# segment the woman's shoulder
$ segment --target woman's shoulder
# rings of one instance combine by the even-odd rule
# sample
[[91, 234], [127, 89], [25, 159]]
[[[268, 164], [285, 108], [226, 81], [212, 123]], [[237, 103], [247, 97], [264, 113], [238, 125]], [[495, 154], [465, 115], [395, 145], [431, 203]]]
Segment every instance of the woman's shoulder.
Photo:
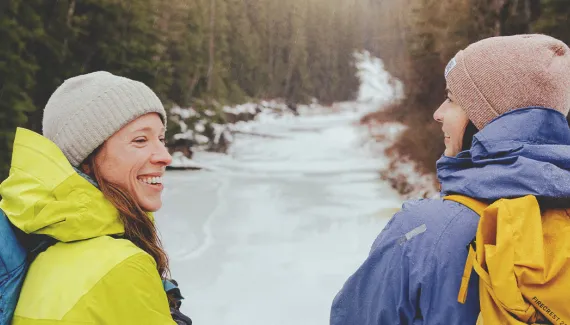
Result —
[[[22, 289], [15, 316], [22, 318], [72, 320], [80, 320], [86, 323], [97, 323], [95, 319], [114, 319], [108, 323], [125, 323], [114, 320], [123, 317], [132, 319], [137, 313], [144, 316], [144, 309], [158, 309], [162, 320], [170, 317], [166, 298], [154, 259], [148, 254], [127, 240], [104, 236], [71, 243], [58, 243], [41, 253], [31, 265]], [[142, 309], [139, 311], [132, 311], [134, 307]], [[156, 323], [169, 323], [164, 321]], [[49, 303], [49, 308], [44, 305]]]
[[[127, 240], [104, 236], [91, 239], [67, 243], [58, 243], [50, 247], [38, 256], [30, 266], [21, 293], [16, 312], [16, 316], [26, 315], [31, 318], [44, 319], [61, 319], [77, 306], [80, 301], [87, 299], [95, 288], [117, 273], [123, 274], [122, 281], [127, 282], [131, 280], [135, 282], [142, 278], [148, 277], [160, 282], [160, 278], [156, 269], [156, 264], [151, 256]], [[117, 288], [106, 293], [110, 296], [120, 292], [121, 288]], [[50, 308], [46, 309], [41, 305], [50, 300]], [[144, 276], [137, 276], [136, 270], [142, 270]]]
[[454, 240], [466, 236], [470, 236], [475, 233], [479, 217], [477, 214], [465, 206], [458, 203], [440, 198], [429, 199], [411, 200], [404, 202], [402, 209], [392, 217], [383, 231], [378, 238], [377, 243], [382, 239], [389, 239], [397, 241], [401, 245], [425, 249], [426, 247], [430, 247], [434, 248], [443, 241]]
[[150, 255], [135, 245], [129, 240], [107, 236], [102, 236], [90, 239], [66, 243], [60, 242], [50, 247], [44, 252], [38, 255], [30, 267], [27, 277], [33, 277], [37, 274], [42, 274], [45, 279], [48, 275], [55, 283], [64, 278], [66, 283], [73, 283], [77, 286], [87, 289], [120, 265], [134, 261], [145, 264], [150, 269], [156, 269], [156, 264]]
[[58, 243], [47, 250], [36, 259], [41, 260], [42, 257], [48, 259], [54, 258], [65, 261], [63, 266], [72, 266], [78, 263], [97, 264], [105, 268], [110, 268], [130, 257], [137, 254], [148, 254], [128, 240], [120, 238], [116, 238], [107, 236], [98, 237], [74, 242], [64, 243]]
[[474, 219], [478, 218], [477, 214], [465, 206], [454, 201], [447, 200], [442, 198], [432, 198], [428, 199], [411, 200], [404, 202], [400, 211], [394, 215], [393, 220], [398, 223], [404, 228], [408, 225], [424, 224], [431, 225], [437, 229], [448, 227], [454, 225], [453, 220], [460, 218]]

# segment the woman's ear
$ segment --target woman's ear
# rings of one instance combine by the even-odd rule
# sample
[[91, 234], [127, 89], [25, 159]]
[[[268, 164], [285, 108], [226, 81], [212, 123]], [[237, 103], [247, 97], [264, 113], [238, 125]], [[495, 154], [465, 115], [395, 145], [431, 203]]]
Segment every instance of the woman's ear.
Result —
[[82, 172], [92, 177], [95, 177], [94, 173], [95, 173], [94, 167], [96, 163], [96, 156], [98, 155], [102, 148], [104, 144], [97, 148], [81, 163], [79, 167]]
[[81, 162], [80, 168], [84, 173], [88, 175], [92, 175], [92, 171], [93, 173], [90, 163], [87, 161], [89, 160], [87, 160], [82, 163]]

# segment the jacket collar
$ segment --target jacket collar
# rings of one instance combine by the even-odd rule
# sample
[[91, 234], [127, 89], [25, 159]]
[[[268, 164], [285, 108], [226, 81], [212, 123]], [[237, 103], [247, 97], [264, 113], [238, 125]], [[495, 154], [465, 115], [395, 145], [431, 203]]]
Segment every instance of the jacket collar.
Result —
[[500, 198], [518, 197], [531, 194], [541, 198], [565, 199], [570, 197], [570, 135], [570, 129], [564, 115], [553, 109], [533, 107], [511, 111], [497, 118], [490, 123], [474, 137], [471, 149], [460, 153], [455, 157], [442, 156], [437, 163], [437, 174], [442, 187], [442, 195], [461, 194], [475, 198], [494, 201]]

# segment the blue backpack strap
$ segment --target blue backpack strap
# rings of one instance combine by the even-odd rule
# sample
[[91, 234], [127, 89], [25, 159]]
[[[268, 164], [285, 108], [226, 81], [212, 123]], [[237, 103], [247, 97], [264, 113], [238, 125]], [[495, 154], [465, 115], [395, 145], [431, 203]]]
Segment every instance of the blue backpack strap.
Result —
[[44, 251], [49, 247], [58, 241], [54, 238], [44, 235], [35, 235], [27, 234], [13, 225], [2, 210], [0, 208], [0, 325], [11, 324], [13, 316], [20, 293], [29, 265], [38, 254]]
[[179, 287], [178, 289], [178, 284], [175, 280], [171, 279], [163, 279], [163, 285], [164, 289], [168, 296], [169, 296], [170, 300], [174, 302], [176, 307], [178, 308], [181, 304], [181, 300], [185, 299], [184, 298], [181, 294]]
[[0, 208], [0, 259], [1, 263], [0, 268], [0, 272], [8, 272], [12, 271], [20, 266], [25, 262], [27, 254], [25, 248], [20, 243], [11, 223], [8, 219], [4, 212]]
[[184, 298], [181, 294], [178, 284], [175, 280], [171, 279], [163, 279], [163, 286], [166, 293], [169, 298], [171, 316], [177, 325], [192, 325], [192, 321], [191, 318], [183, 314], [180, 310], [181, 302]]
[[0, 324], [10, 324], [11, 322], [28, 266], [27, 252], [18, 239], [13, 227], [3, 211], [0, 208]]

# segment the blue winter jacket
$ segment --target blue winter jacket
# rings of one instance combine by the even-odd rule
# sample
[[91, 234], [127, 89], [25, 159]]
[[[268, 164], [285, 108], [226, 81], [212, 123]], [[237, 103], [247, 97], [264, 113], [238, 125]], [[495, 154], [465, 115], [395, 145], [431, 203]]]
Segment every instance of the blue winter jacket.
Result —
[[[349, 278], [332, 303], [330, 325], [461, 324], [475, 324], [479, 312], [478, 279], [475, 272], [471, 274], [466, 304], [456, 302], [467, 255], [467, 245], [475, 237], [479, 216], [464, 206], [454, 202], [440, 199], [425, 199], [404, 203], [402, 210], [394, 215], [372, 245], [369, 256], [355, 273]], [[540, 108], [527, 108], [510, 112], [494, 120], [474, 136], [472, 148], [454, 157], [442, 157], [437, 163], [437, 173], [442, 186], [442, 195], [460, 194], [490, 202], [502, 198], [518, 197], [530, 194], [546, 200], [570, 198], [570, 131], [565, 116], [555, 110]]]

